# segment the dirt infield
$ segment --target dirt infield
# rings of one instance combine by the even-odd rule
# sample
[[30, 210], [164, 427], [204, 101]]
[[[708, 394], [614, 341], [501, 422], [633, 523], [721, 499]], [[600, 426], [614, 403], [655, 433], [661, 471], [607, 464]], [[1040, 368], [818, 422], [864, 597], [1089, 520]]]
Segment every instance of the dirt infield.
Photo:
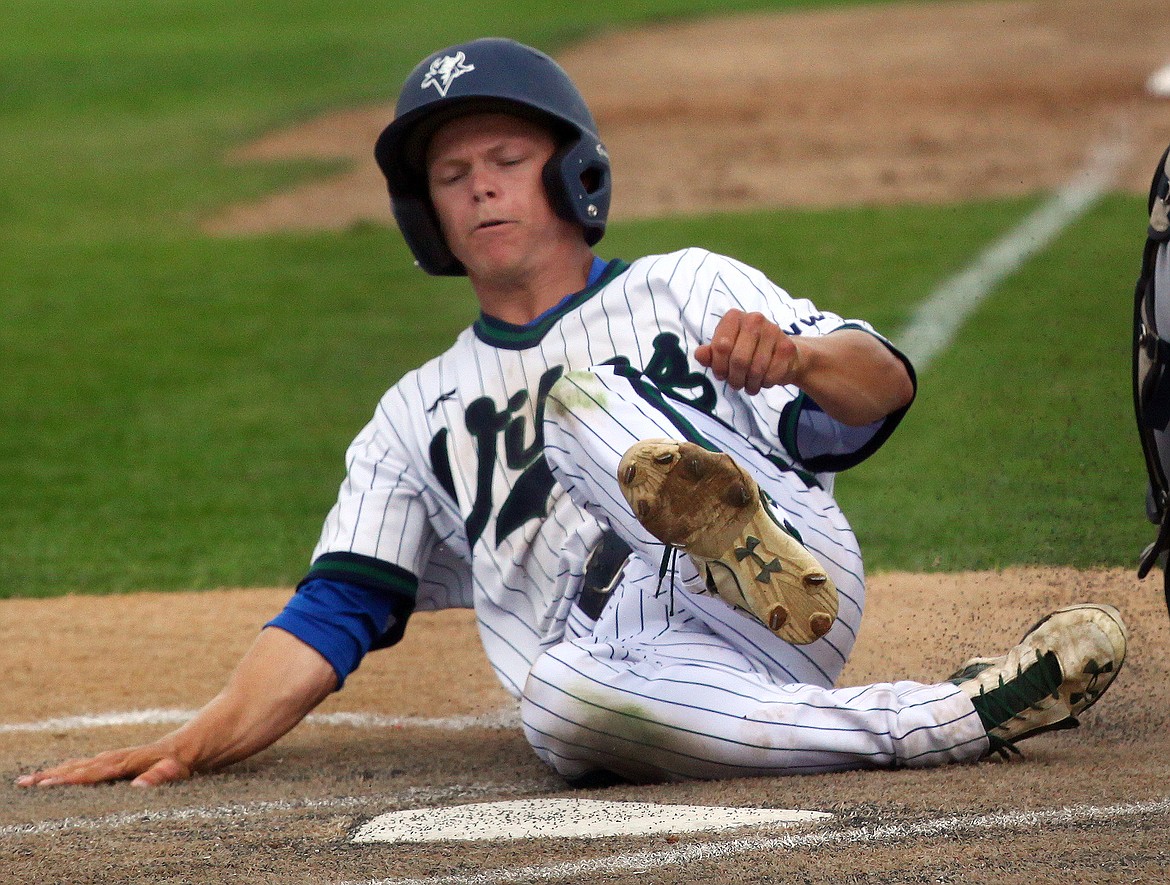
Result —
[[[1100, 141], [1119, 136], [1132, 150], [1117, 183], [1136, 193], [1147, 189], [1153, 164], [1170, 138], [1170, 102], [1146, 95], [1144, 85], [1151, 72], [1170, 61], [1170, 28], [1159, 0], [1111, 0], [1106, 11], [1096, 0], [1045, 0], [1038, 2], [919, 3], [781, 16], [759, 14], [616, 33], [576, 47], [559, 57], [590, 103], [614, 162], [614, 219], [773, 206], [830, 206], [959, 200], [1026, 194], [1063, 185]], [[212, 233], [246, 233], [278, 229], [341, 228], [360, 222], [391, 224], [383, 181], [371, 157], [374, 139], [393, 113], [391, 104], [340, 111], [269, 135], [234, 152], [234, 163], [310, 158], [349, 160], [352, 170], [252, 204], [232, 206], [205, 222]]]
[[[401, 646], [371, 656], [345, 688], [277, 746], [225, 772], [150, 792], [118, 786], [21, 791], [10, 784], [17, 775], [50, 762], [152, 737], [167, 730], [216, 692], [260, 625], [284, 603], [288, 589], [0, 601], [0, 883], [537, 882], [1062, 883], [1170, 881], [1170, 726], [1170, 625], [1157, 576], [1139, 583], [1130, 571], [1013, 569], [998, 573], [872, 576], [866, 623], [842, 684], [897, 678], [936, 681], [972, 654], [1000, 653], [1038, 616], [1061, 604], [1089, 599], [1117, 604], [1130, 624], [1131, 654], [1116, 685], [1075, 731], [1042, 736], [1023, 745], [1024, 759], [935, 769], [570, 791], [535, 759], [517, 728], [515, 709], [486, 666], [468, 611], [417, 615]], [[1044, 2], [929, 4], [673, 25], [601, 38], [562, 57], [593, 105], [615, 161], [616, 217], [761, 206], [937, 201], [1034, 192], [1061, 185], [1097, 140], [1118, 132], [1134, 153], [1120, 184], [1139, 192], [1170, 133], [1170, 105], [1143, 94], [1145, 77], [1170, 59], [1170, 26], [1162, 0], [1048, 0]], [[520, 797], [567, 795], [625, 800], [810, 809], [836, 814], [830, 825], [779, 841], [771, 832], [403, 847], [349, 843], [354, 828], [384, 811]], [[208, 219], [208, 230], [231, 233], [389, 221], [384, 194], [368, 152], [389, 111], [383, 107], [340, 112], [240, 148], [236, 162], [310, 156], [355, 158], [353, 173]]]
[[[373, 655], [321, 712], [367, 714], [347, 725], [328, 719], [305, 723], [270, 750], [222, 774], [152, 791], [127, 786], [21, 791], [9, 784], [15, 775], [47, 762], [157, 735], [172, 725], [87, 725], [61, 717], [146, 711], [145, 718], [196, 707], [216, 691], [260, 624], [283, 603], [287, 590], [261, 590], [0, 602], [0, 662], [6, 675], [0, 749], [0, 882], [362, 882], [406, 878], [428, 882], [635, 881], [631, 863], [655, 882], [966, 883], [1164, 882], [1169, 871], [1167, 782], [1170, 753], [1170, 624], [1156, 579], [1140, 583], [1127, 571], [1029, 570], [939, 576], [881, 575], [871, 578], [868, 618], [842, 684], [859, 684], [901, 676], [924, 680], [943, 678], [969, 655], [1002, 652], [1038, 615], [1059, 604], [1088, 599], [1114, 603], [1127, 615], [1132, 652], [1117, 683], [1077, 730], [1039, 737], [1023, 745], [1025, 759], [936, 769], [571, 791], [536, 760], [514, 724], [515, 710], [480, 655], [470, 612], [419, 614], [401, 647]], [[403, 847], [350, 844], [347, 836], [367, 819], [387, 811], [522, 797], [566, 795], [635, 801], [798, 808], [837, 814], [812, 847], [755, 849], [764, 832], [600, 840], [542, 840], [468, 847], [451, 844]], [[568, 863], [565, 876], [543, 868]]]

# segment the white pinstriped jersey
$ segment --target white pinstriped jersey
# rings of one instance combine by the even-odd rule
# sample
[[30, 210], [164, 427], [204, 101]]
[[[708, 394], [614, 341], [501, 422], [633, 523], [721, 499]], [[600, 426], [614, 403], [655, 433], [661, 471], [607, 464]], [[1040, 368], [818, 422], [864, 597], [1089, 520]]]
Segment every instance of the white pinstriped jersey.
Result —
[[462, 333], [448, 351], [406, 375], [381, 399], [375, 414], [347, 451], [347, 474], [313, 555], [352, 552], [395, 565], [419, 578], [417, 609], [474, 606], [487, 656], [506, 687], [518, 696], [531, 664], [545, 648], [560, 641], [589, 553], [602, 529], [555, 484], [542, 454], [541, 416], [549, 387], [566, 371], [619, 360], [643, 372], [662, 389], [700, 405], [760, 447], [804, 469], [825, 470], [835, 455], [856, 453], [873, 440], [875, 429], [848, 430], [814, 410], [797, 408], [804, 400], [794, 387], [775, 387], [752, 397], [721, 384], [690, 358], [696, 346], [708, 341], [727, 309], [761, 312], [793, 334], [822, 335], [847, 325], [872, 331], [868, 324], [818, 310], [811, 302], [792, 298], [758, 271], [728, 257], [695, 248], [625, 263], [613, 261], [595, 285], [573, 296], [529, 326], [517, 327], [484, 316]]

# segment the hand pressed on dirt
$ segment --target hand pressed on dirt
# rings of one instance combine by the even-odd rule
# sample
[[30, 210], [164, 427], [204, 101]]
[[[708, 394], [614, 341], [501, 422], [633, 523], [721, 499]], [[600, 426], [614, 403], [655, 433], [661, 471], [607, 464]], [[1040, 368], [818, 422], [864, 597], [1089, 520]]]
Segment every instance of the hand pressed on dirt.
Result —
[[146, 787], [187, 779], [193, 775], [193, 770], [174, 756], [172, 748], [157, 743], [135, 747], [106, 751], [91, 758], [69, 760], [54, 767], [17, 778], [16, 785], [22, 787], [43, 787], [90, 784], [131, 779], [132, 785]]
[[131, 779], [134, 786], [154, 786], [191, 777], [196, 772], [212, 771], [249, 757], [281, 738], [337, 687], [337, 676], [331, 665], [314, 649], [280, 628], [264, 628], [237, 666], [222, 691], [181, 727], [149, 744], [103, 752], [93, 757], [72, 760], [17, 779], [16, 784], [21, 787], [85, 784]]

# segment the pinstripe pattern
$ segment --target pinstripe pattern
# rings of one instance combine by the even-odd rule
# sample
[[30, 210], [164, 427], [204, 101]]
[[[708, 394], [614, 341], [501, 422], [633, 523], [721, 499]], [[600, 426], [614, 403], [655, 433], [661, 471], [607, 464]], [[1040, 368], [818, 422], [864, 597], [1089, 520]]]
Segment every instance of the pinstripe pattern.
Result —
[[[522, 698], [526, 733], [539, 755], [569, 777], [600, 767], [639, 777], [708, 777], [769, 771], [832, 770], [866, 764], [911, 764], [976, 755], [986, 744], [976, 716], [952, 686], [831, 690], [857, 635], [864, 602], [862, 565], [852, 531], [829, 494], [791, 461], [780, 434], [785, 411], [800, 395], [793, 387], [770, 388], [754, 398], [731, 391], [688, 357], [731, 307], [763, 313], [793, 334], [822, 335], [847, 325], [873, 330], [792, 298], [751, 267], [704, 250], [690, 249], [611, 266], [596, 288], [573, 298], [530, 330], [483, 318], [461, 334], [450, 350], [399, 380], [347, 452], [347, 473], [313, 556], [343, 551], [377, 558], [419, 577], [417, 609], [474, 606], [486, 654], [505, 687]], [[833, 577], [841, 593], [840, 619], [827, 636], [806, 647], [789, 646], [714, 598], [693, 593], [703, 585], [689, 559], [680, 556], [666, 582], [658, 580], [663, 548], [636, 523], [616, 486], [615, 465], [633, 441], [654, 436], [699, 437], [747, 465]], [[613, 598], [596, 623], [574, 606], [589, 553], [611, 525], [636, 551]], [[878, 429], [849, 434], [824, 431], [823, 418], [804, 435], [800, 455], [813, 457], [858, 451]]]
[[[853, 535], [839, 509], [822, 487], [806, 485], [794, 471], [782, 469], [721, 422], [686, 404], [674, 404], [677, 415], [667, 415], [639, 396], [631, 380], [607, 367], [567, 374], [553, 390], [546, 416], [546, 453], [558, 481], [583, 508], [618, 531], [635, 552], [613, 597], [598, 619], [541, 657], [529, 675], [522, 708], [527, 737], [544, 760], [572, 779], [600, 767], [637, 779], [727, 777], [771, 773], [804, 773], [872, 766], [925, 765], [965, 758], [982, 751], [986, 741], [966, 702], [952, 686], [905, 683], [832, 690], [855, 640], [861, 621], [864, 593], [861, 560]], [[689, 558], [679, 557], [676, 572], [660, 579], [658, 568], [663, 549], [621, 505], [615, 470], [622, 453], [636, 440], [673, 434], [682, 425], [749, 467], [775, 505], [777, 516], [787, 519], [830, 573], [841, 594], [840, 617], [828, 635], [807, 646], [791, 646], [703, 591], [703, 581]]]

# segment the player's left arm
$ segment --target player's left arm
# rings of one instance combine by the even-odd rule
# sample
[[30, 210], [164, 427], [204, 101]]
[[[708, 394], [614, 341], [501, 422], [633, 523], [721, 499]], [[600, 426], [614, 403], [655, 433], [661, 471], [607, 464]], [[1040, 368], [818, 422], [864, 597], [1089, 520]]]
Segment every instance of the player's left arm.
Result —
[[754, 395], [764, 388], [787, 384], [796, 385], [828, 415], [846, 426], [864, 426], [907, 406], [914, 399], [915, 385], [904, 362], [877, 337], [859, 329], [845, 327], [823, 335], [792, 335], [760, 313], [730, 309], [722, 316], [709, 342], [696, 348], [694, 359], [732, 387]]

